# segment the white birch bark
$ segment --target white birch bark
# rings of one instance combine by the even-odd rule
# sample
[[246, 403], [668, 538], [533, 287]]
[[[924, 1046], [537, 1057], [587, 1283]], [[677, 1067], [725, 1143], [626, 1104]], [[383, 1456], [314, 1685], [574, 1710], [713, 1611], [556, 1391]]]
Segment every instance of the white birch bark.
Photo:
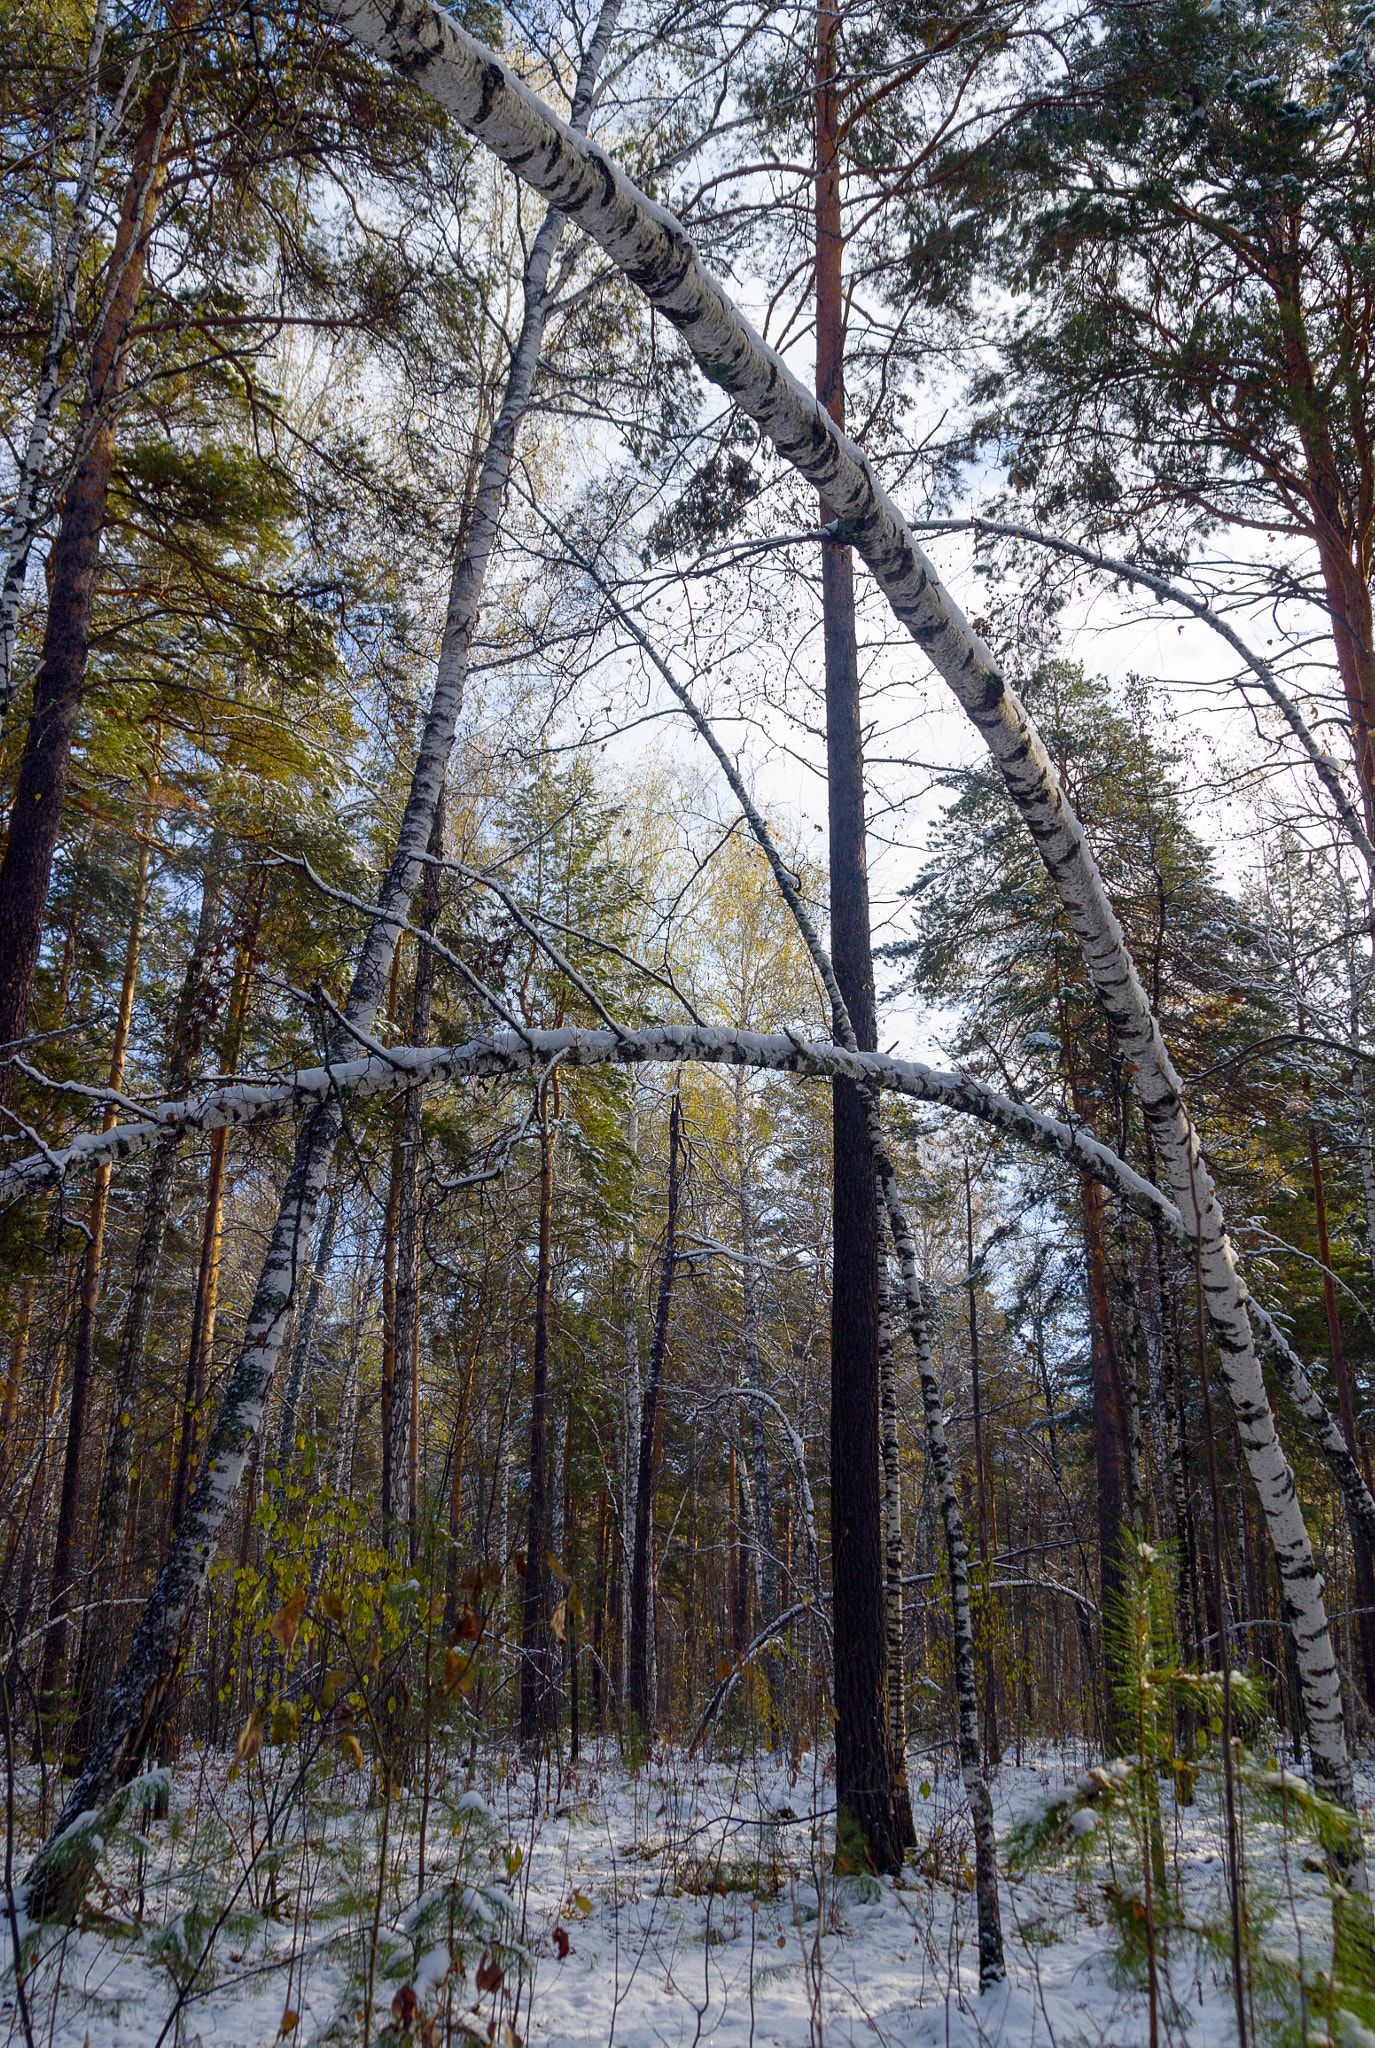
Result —
[[301, 1399], [308, 1385], [313, 1361], [320, 1298], [332, 1258], [340, 1205], [339, 1189], [337, 1183], [332, 1189], [327, 1203], [292, 1354], [291, 1366], [281, 1405], [279, 1422], [277, 1463], [279, 1488], [285, 1492], [289, 1463], [293, 1457]]
[[[329, 1089], [302, 1127], [247, 1325], [239, 1359], [210, 1437], [191, 1502], [137, 1629], [126, 1666], [113, 1692], [107, 1722], [73, 1784], [52, 1832], [23, 1881], [30, 1913], [70, 1909], [93, 1867], [90, 1832], [76, 1827], [82, 1816], [99, 1807], [135, 1772], [175, 1676], [226, 1519], [254, 1446], [261, 1437], [271, 1384], [283, 1343], [301, 1265], [342, 1121], [339, 1098]], [[333, 1033], [328, 1065], [345, 1056], [370, 1030], [385, 990], [394, 952], [418, 885], [453, 743], [485, 577], [501, 518], [516, 436], [533, 388], [548, 307], [546, 287], [564, 220], [552, 209], [536, 235], [524, 273], [524, 316], [504, 395], [483, 459], [466, 548], [454, 570], [433, 694], [397, 844], [354, 973], [343, 1024]], [[621, 0], [606, 0], [580, 70], [571, 111], [575, 127], [588, 121], [596, 79], [614, 34]]]
[[[1187, 1235], [1178, 1207], [1090, 1134], [1002, 1095], [969, 1076], [784, 1035], [655, 1025], [638, 1031], [502, 1031], [482, 1033], [460, 1045], [425, 1049], [392, 1048], [363, 1058], [299, 1072], [268, 1084], [241, 1084], [154, 1106], [146, 1120], [80, 1136], [62, 1149], [47, 1148], [0, 1171], [0, 1205], [107, 1161], [125, 1160], [155, 1146], [163, 1135], [264, 1123], [315, 1108], [331, 1099], [390, 1093], [409, 1083], [446, 1084], [465, 1076], [483, 1078], [539, 1071], [553, 1058], [562, 1066], [698, 1063], [734, 1065], [828, 1081], [838, 1074], [985, 1122], [1008, 1137], [1090, 1173], [1141, 1212], [1156, 1215], [1177, 1236]], [[1271, 1351], [1286, 1390], [1343, 1491], [1347, 1508], [1375, 1542], [1375, 1503], [1340, 1429], [1292, 1347], [1261, 1304], [1247, 1300], [1258, 1338]], [[624, 1492], [624, 1430], [620, 1492]], [[105, 1100], [106, 1091], [91, 1090], [94, 1100]]]
[[909, 522], [912, 532], [971, 532], [1018, 540], [1064, 555], [1121, 580], [1139, 585], [1166, 603], [1179, 606], [1219, 635], [1250, 669], [1283, 718], [1331, 800], [1350, 841], [1361, 854], [1368, 874], [1375, 878], [1375, 850], [1358, 813], [1342, 785], [1337, 761], [1324, 749], [1270, 663], [1221, 615], [1203, 598], [1145, 565], [1109, 556], [1062, 537], [1016, 523], [975, 518], [942, 520], [914, 519]]
[[[109, 1162], [126, 1161], [155, 1147], [163, 1136], [255, 1126], [313, 1112], [332, 1101], [394, 1094], [414, 1085], [445, 1086], [468, 1077], [484, 1079], [541, 1072], [552, 1060], [562, 1067], [666, 1065], [680, 1060], [786, 1074], [828, 1082], [840, 1076], [977, 1119], [1034, 1149], [1093, 1175], [1144, 1214], [1158, 1214], [1176, 1235], [1184, 1232], [1178, 1208], [1146, 1179], [1086, 1131], [1012, 1100], [970, 1075], [786, 1033], [765, 1034], [728, 1028], [658, 1024], [637, 1028], [480, 1029], [462, 1043], [418, 1049], [399, 1045], [262, 1081], [215, 1086], [197, 1095], [148, 1105], [144, 1118], [79, 1135], [63, 1147], [47, 1147], [0, 1168], [0, 1206]], [[110, 1091], [97, 1088], [79, 1091], [101, 1107]], [[16, 1063], [39, 1082], [44, 1078], [30, 1062]]]
[[[835, 508], [840, 536], [860, 553], [892, 607], [955, 694], [992, 753], [1060, 897], [1118, 1047], [1132, 1068], [1146, 1124], [1197, 1250], [1224, 1383], [1274, 1548], [1299, 1667], [1317, 1786], [1355, 1815], [1354, 1781], [1343, 1729], [1338, 1675], [1318, 1572], [1293, 1477], [1275, 1428], [1248, 1319], [1248, 1295], [1177, 1075], [1081, 828], [1062, 791], [1053, 762], [1014, 690], [955, 605], [862, 453], [738, 312], [721, 286], [705, 271], [682, 225], [639, 190], [604, 151], [572, 134], [498, 58], [425, 0], [326, 0], [331, 12], [359, 39], [391, 61], [590, 236], [685, 338], [706, 373], [758, 423], [778, 451]], [[1363, 1846], [1355, 1826], [1343, 1870], [1348, 1883], [1366, 1890]]]

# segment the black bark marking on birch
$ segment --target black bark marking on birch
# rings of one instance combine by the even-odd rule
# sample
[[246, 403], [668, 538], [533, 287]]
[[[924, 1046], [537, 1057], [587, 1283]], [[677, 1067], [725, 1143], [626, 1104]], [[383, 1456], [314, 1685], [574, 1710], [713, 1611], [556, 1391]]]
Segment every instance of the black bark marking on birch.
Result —
[[483, 65], [480, 77], [479, 103], [476, 119], [478, 125], [487, 122], [498, 97], [504, 91], [506, 82], [503, 70], [494, 60]]

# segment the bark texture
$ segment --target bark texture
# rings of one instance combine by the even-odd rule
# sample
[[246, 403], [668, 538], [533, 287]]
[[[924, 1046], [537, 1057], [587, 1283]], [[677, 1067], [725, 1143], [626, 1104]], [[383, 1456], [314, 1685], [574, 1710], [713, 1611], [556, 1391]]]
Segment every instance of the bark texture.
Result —
[[[71, 1375], [69, 1413], [51, 1577], [48, 1625], [37, 1693], [34, 1747], [42, 1753], [52, 1719], [60, 1707], [67, 1645], [67, 1617], [71, 1599], [80, 1489], [86, 1454], [96, 1315], [102, 1276], [103, 1241], [112, 1167], [107, 1160], [98, 1169], [90, 1210]], [[150, 869], [149, 839], [146, 833], [141, 842], [136, 871], [135, 892], [109, 1068], [109, 1086], [113, 1092], [121, 1089], [132, 1016]], [[111, 1129], [117, 1115], [112, 1102], [105, 1111], [104, 1128]]]
[[754, 331], [704, 269], [680, 223], [642, 194], [603, 151], [573, 135], [491, 52], [423, 0], [328, 0], [338, 20], [390, 59], [549, 200], [578, 222], [687, 340], [697, 358], [838, 514], [838, 536], [860, 552], [898, 617], [918, 641], [984, 738], [1058, 892], [1120, 1053], [1131, 1067], [1148, 1131], [1199, 1254], [1203, 1283], [1227, 1393], [1274, 1548], [1299, 1666], [1316, 1783], [1354, 1816], [1344, 1875], [1364, 1893], [1367, 1879], [1323, 1589], [1290, 1468], [1277, 1436], [1248, 1319], [1248, 1295], [1183, 1091], [1078, 820], [1067, 803], [1053, 762], [1014, 690], [949, 596], [862, 454]]
[[907, 1787], [906, 1756], [905, 1656], [902, 1593], [903, 1550], [895, 1347], [887, 1274], [880, 1272], [880, 1338], [879, 1369], [883, 1439], [883, 1481], [885, 1612], [888, 1666], [887, 1673], [890, 1742], [898, 1785]]
[[[148, 247], [166, 178], [168, 136], [184, 73], [184, 57], [174, 70], [156, 75], [147, 94], [110, 259], [111, 286], [91, 348], [90, 369], [78, 427], [83, 451], [68, 489], [50, 561], [50, 594], [43, 642], [0, 872], [0, 1048], [20, 1042], [27, 1027], [53, 858], [61, 823], [70, 756], [86, 680], [93, 601], [114, 456], [116, 407], [124, 387], [131, 330], [142, 293]], [[0, 1067], [0, 1097], [13, 1071]]]
[[553, 1144], [546, 1091], [542, 1091], [540, 1105], [540, 1155], [535, 1323], [532, 1368], [530, 1444], [527, 1489], [527, 1537], [522, 1616], [520, 1703], [520, 1734], [523, 1744], [537, 1744], [553, 1732], [557, 1719], [557, 1696], [554, 1678], [550, 1618], [548, 1554], [551, 1542], [547, 1429], [552, 1277]]
[[677, 1259], [677, 1231], [681, 1129], [680, 1097], [675, 1089], [670, 1112], [668, 1196], [664, 1246], [650, 1356], [645, 1379], [639, 1428], [630, 1601], [628, 1692], [630, 1709], [644, 1738], [651, 1736], [656, 1722], [650, 1637], [652, 1622], [652, 1523], [656, 1430], [667, 1345], [674, 1273]]

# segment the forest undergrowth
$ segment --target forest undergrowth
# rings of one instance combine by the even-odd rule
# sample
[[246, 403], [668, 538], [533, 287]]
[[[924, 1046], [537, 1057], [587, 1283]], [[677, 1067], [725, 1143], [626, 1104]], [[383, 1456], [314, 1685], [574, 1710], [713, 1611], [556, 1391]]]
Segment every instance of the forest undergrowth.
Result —
[[[798, 2043], [1121, 2044], [1236, 2040], [1222, 1773], [1156, 1785], [1167, 1896], [1152, 1902], [1160, 1951], [1154, 1989], [1144, 1965], [1143, 1843], [1132, 1826], [1127, 1764], [1103, 1765], [1083, 1744], [1028, 1743], [993, 1773], [1009, 1981], [980, 1997], [970, 1821], [952, 1751], [912, 1756], [917, 1849], [895, 1878], [849, 1867], [836, 1851], [833, 1754], [806, 1743], [780, 1755], [742, 1724], [708, 1756], [669, 1742], [637, 1760], [609, 1738], [531, 1758], [505, 1742], [449, 1733], [402, 1782], [340, 1738], [306, 1739], [280, 1725], [229, 1750], [198, 1745], [138, 1779], [120, 1813], [100, 1819], [101, 1877], [74, 1926], [16, 1927], [2, 1989], [7, 2040], [71, 2044], [361, 2042], [392, 2048], [458, 2043]], [[1278, 1732], [1261, 1727], [1240, 1769], [1246, 2037], [1257, 2045], [1366, 2041], [1364, 2018], [1331, 1975], [1333, 1891], [1300, 1810], [1304, 1781], [1264, 1752]], [[10, 1774], [11, 1857], [42, 1839], [42, 1769], [25, 1763]], [[1375, 1773], [1367, 1762], [1358, 1782], [1363, 1813], [1375, 1796]], [[1294, 1794], [1288, 1816], [1265, 1790], [1278, 1784]]]

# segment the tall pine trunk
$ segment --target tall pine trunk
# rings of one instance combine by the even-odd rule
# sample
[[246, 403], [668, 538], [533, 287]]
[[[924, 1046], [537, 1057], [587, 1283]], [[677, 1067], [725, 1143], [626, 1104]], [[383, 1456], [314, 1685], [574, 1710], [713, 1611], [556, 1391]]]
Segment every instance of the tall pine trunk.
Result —
[[[35, 1747], [41, 1753], [61, 1705], [76, 1537], [79, 1526], [79, 1497], [87, 1450], [87, 1429], [97, 1312], [102, 1274], [103, 1242], [111, 1175], [109, 1162], [99, 1166], [90, 1210], [71, 1375], [70, 1405], [52, 1569], [47, 1630], [37, 1696]], [[147, 831], [141, 838], [136, 870], [134, 898], [108, 1074], [109, 1088], [120, 1091], [131, 1024], [150, 871], [150, 839]], [[105, 1110], [104, 1129], [112, 1129], [119, 1111], [113, 1102]]]
[[[86, 681], [94, 596], [113, 465], [116, 409], [124, 387], [131, 332], [142, 294], [148, 247], [166, 180], [169, 136], [186, 66], [183, 52], [174, 70], [159, 72], [149, 84], [107, 270], [111, 286], [91, 348], [89, 373], [79, 421], [80, 457], [68, 488], [50, 560], [48, 613], [0, 874], [0, 1046], [22, 1040], [28, 1020], [55, 849], [60, 832], [70, 756]], [[0, 1099], [4, 1098], [14, 1070], [0, 1066]]]
[[[898, 1867], [909, 1841], [898, 1810], [895, 1764], [889, 1739], [880, 1484], [878, 1221], [872, 1194], [875, 1171], [861, 1091], [847, 1080], [833, 1087], [833, 1263], [831, 1310], [830, 1448], [837, 1801], [876, 1866]], [[826, 540], [821, 552], [828, 792], [831, 949], [835, 972], [860, 1050], [876, 1049], [876, 1027], [868, 900], [863, 755], [851, 552], [837, 540]], [[816, 21], [816, 396], [838, 428], [844, 428], [842, 225], [836, 47], [839, 19], [835, 0], [821, 0]], [[820, 520], [828, 525], [837, 515], [823, 493]]]

